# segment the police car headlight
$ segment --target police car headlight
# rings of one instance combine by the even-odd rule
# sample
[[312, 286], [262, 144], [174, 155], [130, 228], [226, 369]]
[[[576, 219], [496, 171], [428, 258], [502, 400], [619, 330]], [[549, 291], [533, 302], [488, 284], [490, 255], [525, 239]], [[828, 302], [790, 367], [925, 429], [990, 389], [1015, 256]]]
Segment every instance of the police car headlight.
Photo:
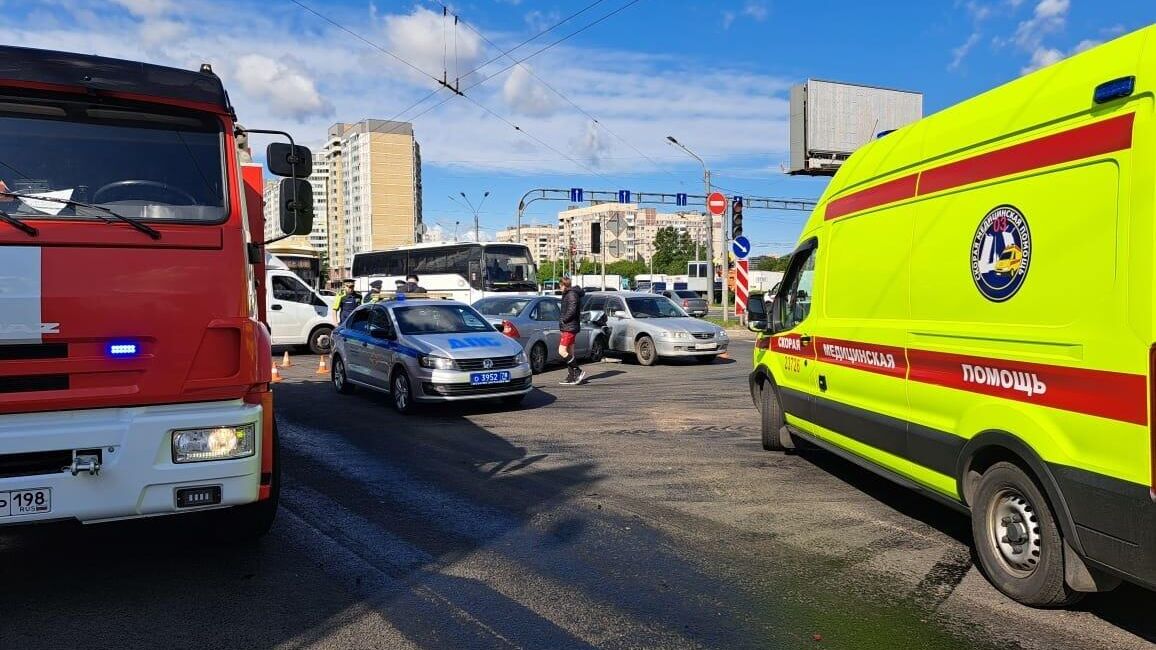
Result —
[[519, 365], [523, 364], [528, 363], [528, 358], [524, 351], [519, 351], [515, 356], [515, 363]]
[[256, 443], [255, 424], [175, 430], [172, 433], [172, 458], [174, 463], [188, 463], [239, 458], [251, 456], [255, 453]]
[[449, 370], [454, 369], [455, 365], [453, 359], [438, 356], [426, 355], [419, 357], [419, 365], [425, 368], [439, 370]]

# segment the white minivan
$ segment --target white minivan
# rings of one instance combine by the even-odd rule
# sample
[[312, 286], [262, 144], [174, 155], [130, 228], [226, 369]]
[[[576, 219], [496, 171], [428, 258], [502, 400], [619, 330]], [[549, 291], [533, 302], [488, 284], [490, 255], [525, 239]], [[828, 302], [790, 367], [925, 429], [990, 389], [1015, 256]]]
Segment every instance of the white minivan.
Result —
[[288, 268], [277, 268], [279, 260], [267, 260], [266, 282], [269, 326], [273, 345], [305, 345], [315, 354], [328, 354], [331, 350], [334, 325], [329, 303]]

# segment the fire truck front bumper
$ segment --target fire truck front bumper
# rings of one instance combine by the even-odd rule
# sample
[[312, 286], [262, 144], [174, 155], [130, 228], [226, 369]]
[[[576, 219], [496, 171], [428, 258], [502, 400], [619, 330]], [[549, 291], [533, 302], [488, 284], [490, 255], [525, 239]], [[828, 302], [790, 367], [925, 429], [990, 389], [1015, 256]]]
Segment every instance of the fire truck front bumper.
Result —
[[239, 505], [257, 500], [260, 477], [262, 406], [236, 400], [215, 402], [4, 415], [0, 417], [0, 526], [72, 519], [85, 523], [161, 515]]

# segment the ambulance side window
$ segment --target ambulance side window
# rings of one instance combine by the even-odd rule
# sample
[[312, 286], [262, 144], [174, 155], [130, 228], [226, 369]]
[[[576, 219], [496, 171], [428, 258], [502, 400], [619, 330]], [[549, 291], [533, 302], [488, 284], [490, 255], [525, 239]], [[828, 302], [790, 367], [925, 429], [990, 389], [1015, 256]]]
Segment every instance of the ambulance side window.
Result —
[[814, 284], [816, 247], [798, 251], [792, 260], [790, 269], [776, 298], [775, 304], [777, 325], [777, 331], [790, 330], [805, 320], [809, 314]]

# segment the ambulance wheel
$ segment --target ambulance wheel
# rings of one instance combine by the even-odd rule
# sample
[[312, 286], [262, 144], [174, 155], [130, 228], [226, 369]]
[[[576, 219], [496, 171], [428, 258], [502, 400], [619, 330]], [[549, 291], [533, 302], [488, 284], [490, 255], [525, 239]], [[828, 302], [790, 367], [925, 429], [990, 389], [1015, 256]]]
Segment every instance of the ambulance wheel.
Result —
[[354, 392], [355, 386], [348, 381], [345, 364], [340, 356], [334, 355], [332, 359], [331, 377], [333, 385], [336, 391], [341, 394], [350, 394]]
[[319, 326], [310, 335], [307, 344], [312, 353], [318, 355], [328, 354], [332, 349], [332, 336], [333, 328], [328, 326]]
[[547, 363], [548, 355], [546, 347], [542, 342], [534, 344], [530, 351], [529, 359], [532, 373], [536, 375], [541, 373], [545, 370]]
[[412, 385], [407, 373], [404, 369], [399, 367], [395, 370], [391, 379], [391, 389], [390, 393], [395, 410], [402, 415], [407, 415], [412, 413], [416, 407], [413, 396]]
[[763, 449], [769, 451], [786, 451], [786, 447], [782, 444], [780, 430], [786, 424], [784, 415], [775, 385], [768, 379], [764, 383], [760, 392], [761, 406], [761, 433]]
[[971, 508], [973, 537], [981, 567], [994, 586], [1006, 595], [1023, 604], [1035, 607], [1058, 607], [1072, 604], [1081, 598], [1082, 594], [1069, 589], [1065, 582], [1062, 535], [1046, 498], [1031, 478], [1017, 464], [1000, 462], [991, 466], [980, 478]]
[[635, 351], [637, 359], [640, 365], [645, 366], [653, 366], [659, 358], [652, 338], [643, 334], [636, 342]]

